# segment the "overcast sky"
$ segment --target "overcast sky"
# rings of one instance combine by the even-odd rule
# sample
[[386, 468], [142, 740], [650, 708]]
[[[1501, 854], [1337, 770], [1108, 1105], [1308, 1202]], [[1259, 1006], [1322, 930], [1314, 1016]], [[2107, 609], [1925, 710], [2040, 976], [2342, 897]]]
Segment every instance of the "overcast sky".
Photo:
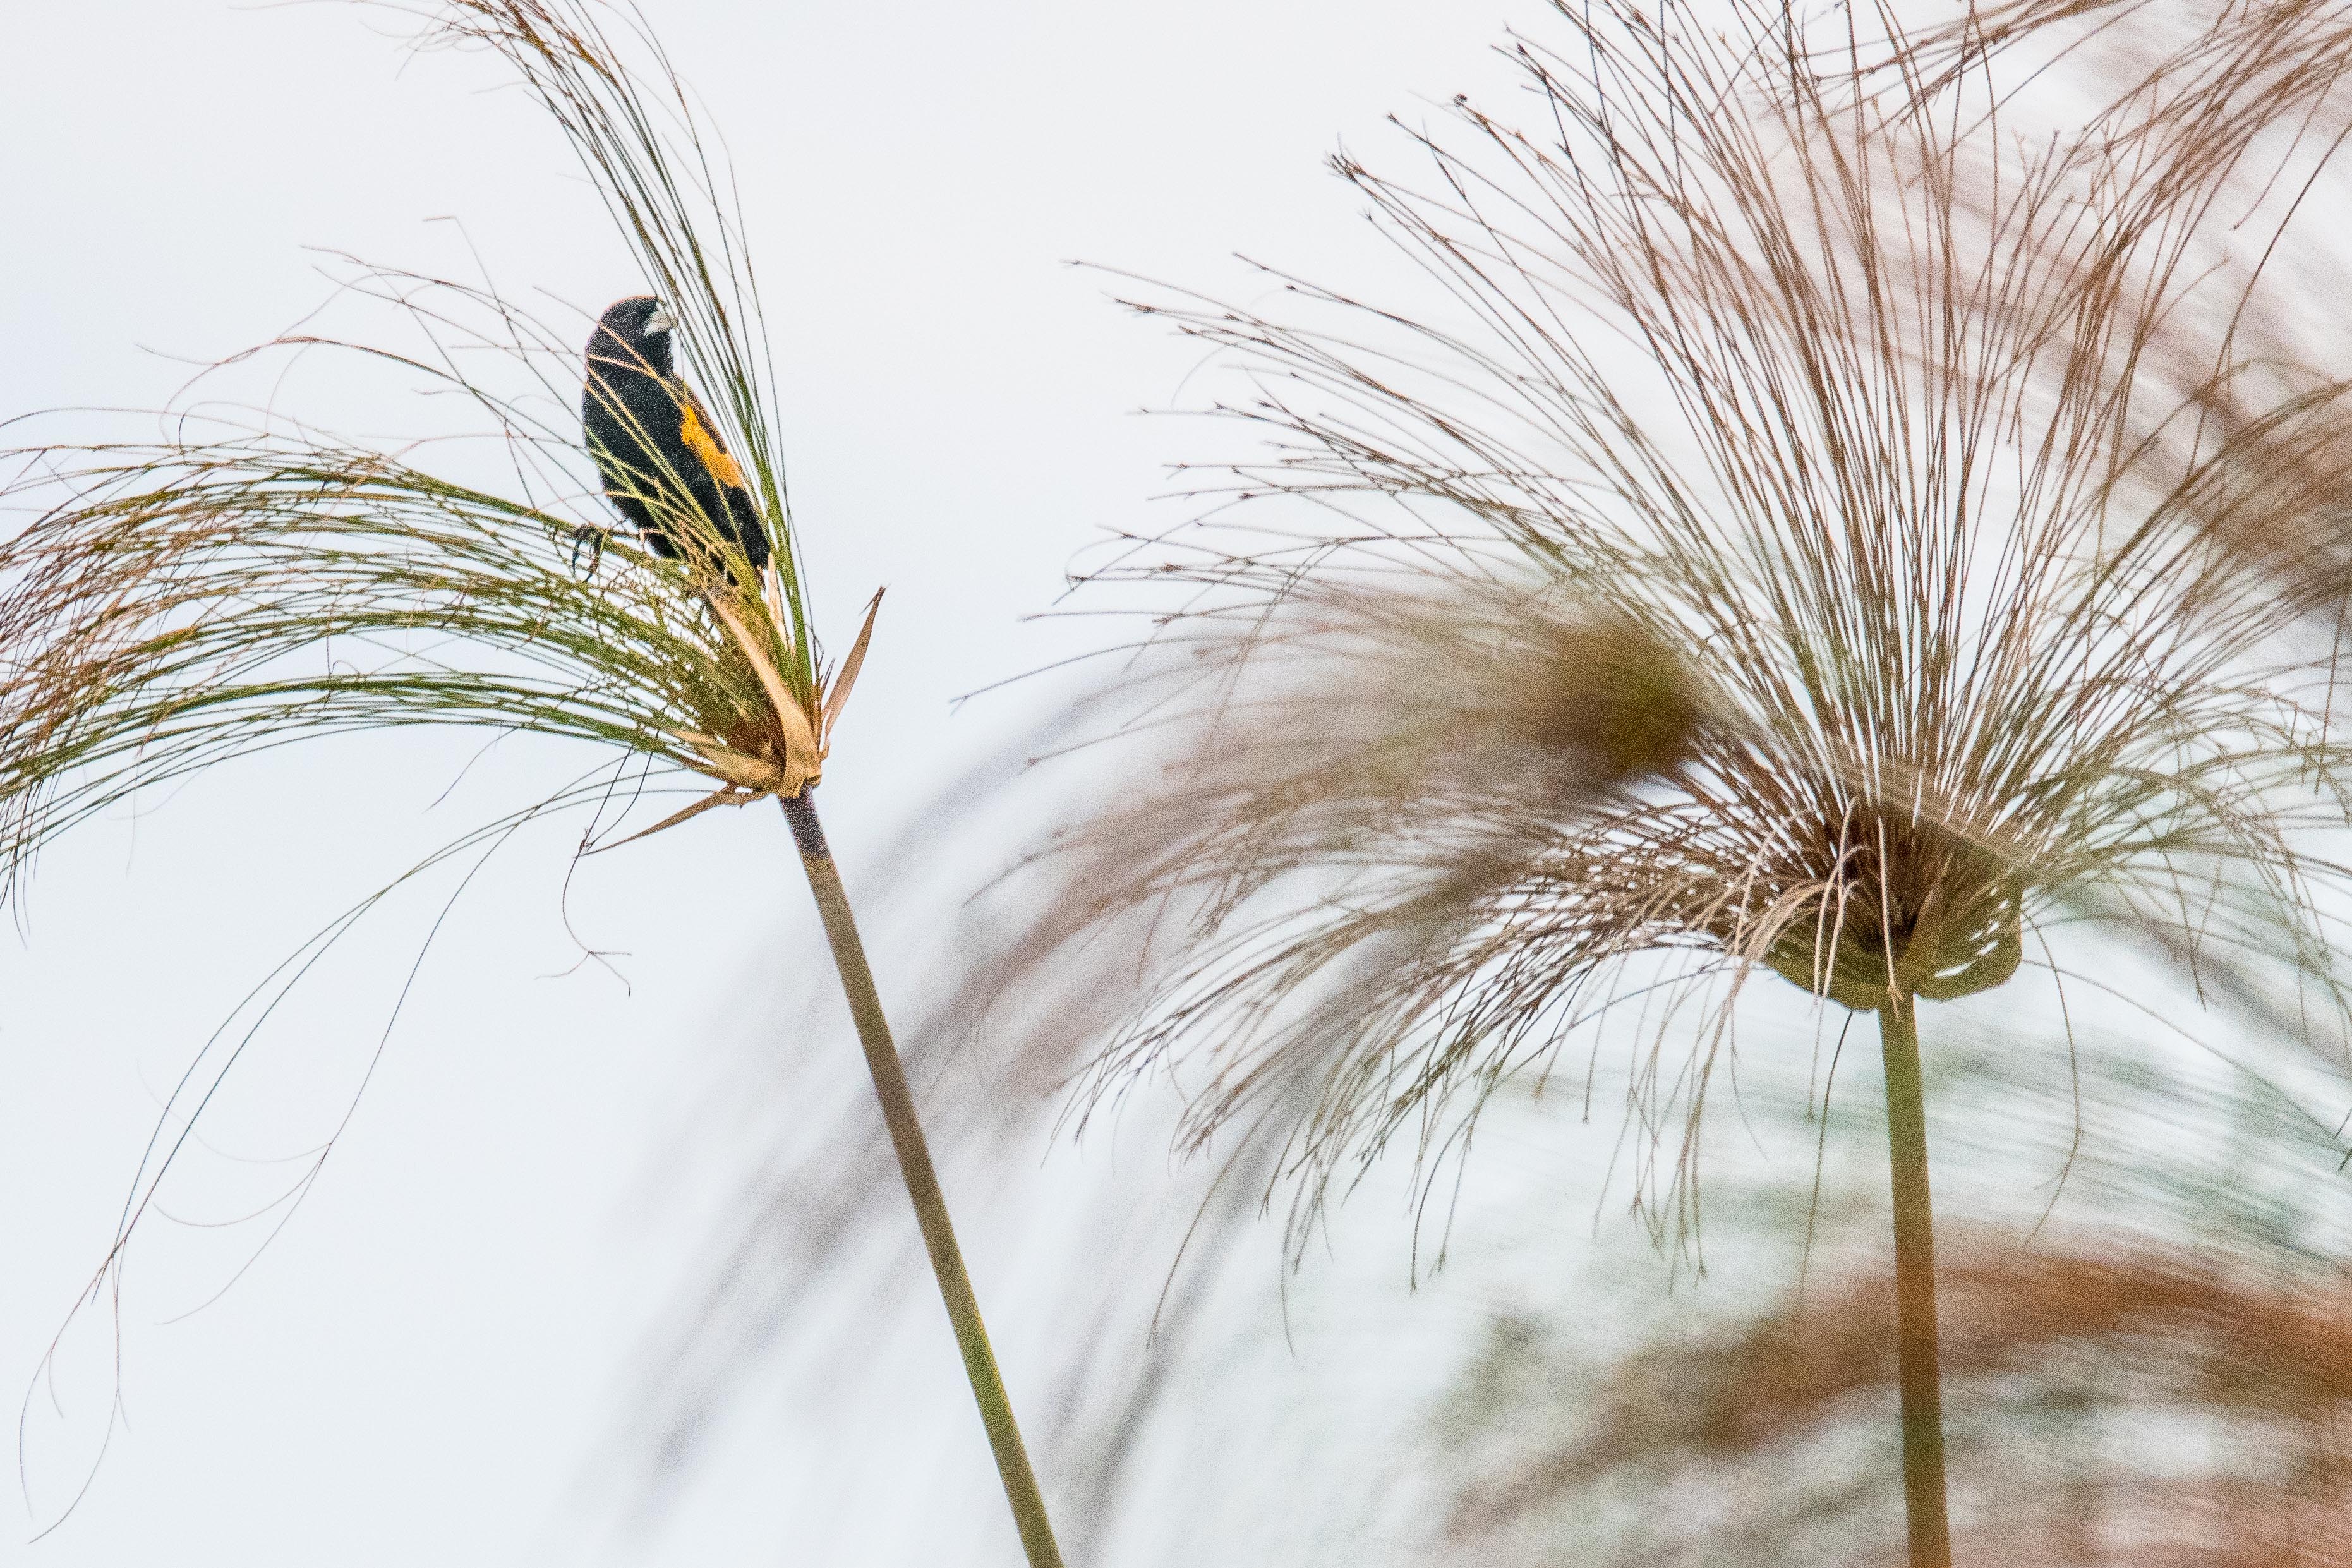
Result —
[[[16, 1544], [58, 1519], [105, 1430], [109, 1305], [78, 1319], [56, 1397], [33, 1402], [26, 1467], [33, 1497], [0, 1506], [0, 1559], [63, 1567], [301, 1568], [568, 1560], [598, 1500], [591, 1453], [624, 1386], [646, 1307], [675, 1282], [651, 1166], [694, 1157], [677, 1131], [717, 1054], [756, 1036], [772, 975], [804, 960], [814, 923], [774, 813], [722, 814], [585, 872], [571, 889], [571, 929], [619, 958], [627, 985], [580, 956], [564, 920], [565, 834], [522, 844], [457, 906], [336, 1154], [298, 1213], [223, 1295], [270, 1224], [213, 1229], [331, 1132], [438, 902], [395, 907], [320, 973], [257, 1047], [214, 1131], [205, 1205], [135, 1260], [121, 1318], [122, 1418], [80, 1506], [38, 1545]], [[836, 627], [881, 584], [891, 598], [826, 788], [832, 831], [852, 879], [1002, 710], [953, 697], [1044, 661], [1068, 634], [1022, 626], [1103, 530], [1166, 525], [1161, 464], [1187, 455], [1184, 424], [1132, 416], [1172, 401], [1195, 354], [1114, 309], [1078, 259], [1248, 295], [1235, 251], [1318, 272], [1372, 243], [1327, 154], [1384, 145], [1382, 121], [1487, 79], [1504, 6], [1329, 0], [862, 5], [649, 0], [648, 10], [732, 147], [781, 360], [785, 457], [823, 614]], [[91, 0], [10, 9], [11, 80], [0, 106], [9, 215], [0, 225], [0, 416], [65, 405], [159, 406], [205, 363], [286, 329], [327, 296], [318, 248], [439, 272], [485, 268], [506, 290], [591, 310], [641, 286], [552, 129], [487, 62], [404, 52], [400, 19], [339, 4], [233, 6], [222, 0]], [[163, 1095], [215, 1025], [314, 929], [465, 826], [465, 800], [434, 807], [475, 746], [413, 738], [322, 744], [229, 769], [78, 833], [41, 863], [0, 987], [0, 1394], [24, 1389], [102, 1255]], [[686, 1528], [609, 1547], [618, 1561], [910, 1563], [940, 1560], [931, 1521], [988, 1496], [990, 1477], [942, 1323], [890, 1341], [893, 1376], [862, 1395], [854, 1345], [837, 1404], [762, 1411], [730, 1439]], [[398, 431], [399, 397], [309, 368], [284, 389], [286, 412], [350, 405]], [[856, 1473], [893, 1459], [916, 1472], [883, 1492], [793, 1489], [787, 1477]], [[466, 788], [525, 787], [556, 762], [500, 753]], [[966, 1214], [984, 1295], [1012, 1220]], [[956, 1563], [1015, 1563], [1010, 1529], [955, 1539]], [[1058, 1157], [1036, 1179], [1083, 1183], [1086, 1167]]]

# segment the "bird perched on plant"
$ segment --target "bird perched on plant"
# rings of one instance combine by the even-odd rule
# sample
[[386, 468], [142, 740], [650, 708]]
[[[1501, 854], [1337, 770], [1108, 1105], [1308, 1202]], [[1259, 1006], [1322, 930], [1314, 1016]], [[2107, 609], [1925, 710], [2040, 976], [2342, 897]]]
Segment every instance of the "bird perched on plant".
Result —
[[682, 539], [694, 539], [706, 528], [711, 541], [723, 540], [741, 550], [755, 571], [767, 563], [771, 549], [750, 485], [694, 394], [673, 372], [674, 316], [663, 302], [649, 295], [621, 300], [604, 310], [588, 344], [583, 407], [584, 434], [605, 494], [658, 555], [677, 557]]

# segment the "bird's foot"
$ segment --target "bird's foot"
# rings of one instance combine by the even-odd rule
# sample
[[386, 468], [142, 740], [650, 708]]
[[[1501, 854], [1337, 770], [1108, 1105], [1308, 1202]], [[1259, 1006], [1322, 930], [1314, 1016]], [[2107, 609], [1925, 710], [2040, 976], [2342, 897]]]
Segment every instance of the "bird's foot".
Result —
[[[608, 530], [592, 523], [582, 523], [572, 530], [570, 536], [571, 547], [569, 569], [572, 574], [593, 577], [600, 565], [605, 543], [610, 536]], [[580, 563], [583, 549], [593, 542], [593, 549], [587, 567], [583, 574]]]

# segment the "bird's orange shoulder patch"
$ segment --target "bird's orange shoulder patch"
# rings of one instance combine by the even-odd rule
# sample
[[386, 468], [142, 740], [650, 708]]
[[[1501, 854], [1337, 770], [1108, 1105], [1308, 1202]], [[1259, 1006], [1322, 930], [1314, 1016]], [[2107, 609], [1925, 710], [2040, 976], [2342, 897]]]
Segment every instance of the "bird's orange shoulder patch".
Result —
[[710, 427], [697, 400], [688, 393], [682, 399], [681, 438], [685, 446], [721, 485], [748, 491], [750, 488], [740, 467]]

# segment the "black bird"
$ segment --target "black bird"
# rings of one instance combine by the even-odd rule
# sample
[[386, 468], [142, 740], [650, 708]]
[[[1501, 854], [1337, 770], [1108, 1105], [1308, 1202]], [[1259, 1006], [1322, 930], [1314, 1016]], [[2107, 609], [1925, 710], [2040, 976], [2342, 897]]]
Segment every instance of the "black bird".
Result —
[[699, 516], [715, 535], [740, 546], [755, 570], [766, 565], [771, 550], [751, 488], [702, 406], [673, 369], [674, 315], [651, 295], [621, 300], [604, 311], [587, 346], [583, 412], [585, 438], [607, 497], [659, 555], [679, 555], [677, 531], [692, 536], [691, 516]]

